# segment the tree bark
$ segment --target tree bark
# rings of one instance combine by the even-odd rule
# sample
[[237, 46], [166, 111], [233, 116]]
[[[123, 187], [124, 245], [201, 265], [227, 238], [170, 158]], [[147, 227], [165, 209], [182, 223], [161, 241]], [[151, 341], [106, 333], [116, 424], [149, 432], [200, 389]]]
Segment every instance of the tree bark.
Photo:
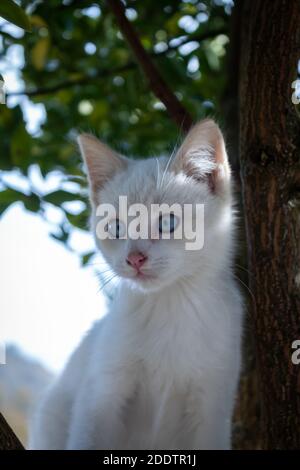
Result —
[[240, 188], [239, 181], [240, 160], [239, 159], [239, 104], [238, 100], [239, 80], [239, 74], [238, 74], [241, 52], [241, 20], [244, 0], [236, 0], [230, 19], [229, 28], [229, 43], [225, 60], [225, 67], [226, 83], [221, 103], [222, 117], [224, 120], [224, 126], [226, 139], [226, 143], [228, 147], [230, 165], [239, 188]]
[[6, 421], [1, 413], [0, 414], [0, 450], [24, 450], [23, 446]]
[[300, 338], [300, 223], [299, 213], [300, 205], [300, 124], [296, 109], [292, 102], [292, 83], [296, 77], [297, 62], [300, 58], [300, 0], [276, 0], [270, 1], [246, 0], [243, 11], [242, 60], [240, 70], [240, 144], [241, 168], [250, 272], [250, 286], [254, 299], [251, 317], [255, 332], [256, 348], [261, 404], [262, 446], [266, 449], [287, 449], [300, 448], [300, 365], [293, 365], [291, 358], [293, 341]]
[[[260, 447], [260, 437], [258, 431], [260, 409], [257, 382], [257, 376], [254, 341], [249, 312], [249, 306], [251, 306], [252, 299], [247, 288], [249, 284], [246, 238], [244, 225], [239, 224], [239, 248], [236, 254], [235, 275], [239, 279], [244, 296], [246, 307], [246, 317], [244, 323], [245, 333], [243, 337], [243, 361], [238, 395], [233, 420], [233, 429], [232, 444], [234, 449], [256, 449]], [[239, 70], [241, 51], [242, 17], [244, 0], [236, 0], [230, 20], [229, 35], [229, 45], [227, 49], [225, 69], [226, 75], [226, 85], [222, 99], [221, 108], [230, 164], [234, 181], [235, 199], [239, 213], [243, 214], [242, 203], [239, 148]]]

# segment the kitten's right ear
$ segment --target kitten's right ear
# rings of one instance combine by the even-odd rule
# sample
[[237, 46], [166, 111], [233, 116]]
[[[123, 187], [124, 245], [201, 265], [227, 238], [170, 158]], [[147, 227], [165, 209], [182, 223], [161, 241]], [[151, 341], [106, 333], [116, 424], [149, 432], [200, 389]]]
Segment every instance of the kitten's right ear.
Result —
[[94, 204], [99, 204], [98, 195], [100, 190], [107, 181], [120, 171], [125, 170], [127, 164], [125, 158], [120, 156], [106, 145], [92, 135], [86, 134], [82, 134], [78, 136], [77, 141], [83, 158], [86, 165], [90, 187], [91, 199]]
[[208, 182], [207, 183], [213, 193], [217, 195], [224, 195], [230, 193], [230, 170], [224, 141], [222, 133], [217, 124], [211, 119], [205, 119], [197, 124], [189, 131], [182, 144], [178, 150], [173, 163], [173, 167], [175, 171], [182, 171], [182, 172], [198, 181]]

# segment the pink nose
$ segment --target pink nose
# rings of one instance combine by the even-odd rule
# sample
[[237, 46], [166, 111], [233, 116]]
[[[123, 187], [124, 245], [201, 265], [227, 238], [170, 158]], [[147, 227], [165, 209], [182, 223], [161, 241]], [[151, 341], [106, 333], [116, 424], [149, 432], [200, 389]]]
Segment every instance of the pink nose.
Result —
[[129, 254], [126, 260], [127, 264], [130, 265], [138, 271], [139, 271], [143, 264], [146, 262], [147, 258], [143, 253], [139, 252], [133, 252]]

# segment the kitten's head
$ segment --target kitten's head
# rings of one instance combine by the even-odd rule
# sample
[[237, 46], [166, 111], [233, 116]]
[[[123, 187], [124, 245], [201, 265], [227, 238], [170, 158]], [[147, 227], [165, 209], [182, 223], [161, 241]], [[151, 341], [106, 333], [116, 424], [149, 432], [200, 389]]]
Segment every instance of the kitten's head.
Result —
[[[98, 247], [114, 272], [122, 278], [128, 279], [132, 286], [144, 290], [156, 290], [193, 276], [207, 277], [227, 262], [230, 247], [231, 203], [230, 172], [223, 137], [217, 125], [211, 120], [205, 120], [193, 126], [175, 155], [171, 158], [162, 157], [136, 161], [120, 156], [94, 137], [84, 134], [77, 139], [87, 168], [92, 206], [92, 224]], [[130, 233], [125, 235], [130, 223], [140, 231], [141, 226], [134, 222], [139, 211], [133, 217], [134, 211], [126, 214], [119, 204], [121, 196], [127, 196], [127, 208], [131, 210], [134, 204], [143, 204], [148, 213], [142, 215], [144, 222], [146, 217], [148, 223], [147, 236], [142, 238]], [[116, 216], [105, 221], [105, 228], [108, 238], [101, 239], [96, 235], [97, 225], [106, 217], [96, 215], [97, 206], [109, 203], [116, 211]], [[197, 246], [189, 239], [192, 234], [189, 230], [195, 231], [197, 235]], [[204, 220], [200, 217], [203, 209], [196, 210], [196, 205], [204, 205]], [[157, 212], [157, 205], [165, 204], [164, 210]], [[204, 243], [201, 248], [200, 232], [204, 234]], [[173, 204], [182, 209], [181, 213], [175, 210]]]

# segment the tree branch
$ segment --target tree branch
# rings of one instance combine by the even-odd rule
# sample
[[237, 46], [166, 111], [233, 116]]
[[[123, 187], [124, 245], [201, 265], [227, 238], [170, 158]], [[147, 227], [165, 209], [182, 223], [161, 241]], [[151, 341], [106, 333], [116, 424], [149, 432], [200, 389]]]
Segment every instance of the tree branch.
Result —
[[[129, 61], [128, 63], [113, 69], [102, 69], [93, 77], [87, 75], [77, 80], [65, 80], [53, 85], [38, 88], [31, 90], [27, 90], [7, 93], [6, 97], [15, 96], [24, 96], [32, 97], [54, 93], [61, 90], [71, 88], [78, 85], [86, 85], [100, 78], [105, 78], [109, 76], [116, 75], [136, 68], [137, 64], [133, 61]], [[221, 34], [226, 34], [227, 30], [224, 28], [220, 28], [215, 30], [193, 34], [185, 37], [178, 43], [172, 45], [171, 43], [176, 38], [171, 39], [166, 49], [159, 52], [152, 51], [148, 54], [153, 58], [156, 59], [169, 53], [193, 41], [199, 42], [199, 43], [205, 40], [213, 38]]]
[[180, 129], [187, 131], [192, 125], [193, 121], [191, 116], [189, 113], [183, 106], [165, 81], [142, 45], [141, 42], [132, 25], [127, 18], [125, 14], [125, 9], [123, 3], [119, 0], [109, 0], [108, 5], [114, 13], [116, 20], [123, 35], [124, 35], [145, 75], [149, 81], [150, 86], [155, 95], [160, 99], [165, 106], [170, 116]]
[[6, 421], [1, 413], [0, 414], [0, 450], [24, 450], [23, 446]]
[[75, 80], [65, 80], [51, 86], [42, 87], [35, 89], [8, 93], [6, 96], [8, 97], [13, 96], [20, 96], [25, 95], [29, 97], [34, 97], [39, 95], [43, 95], [52, 93], [75, 86], [88, 84], [95, 80], [109, 76], [121, 73], [133, 68], [135, 63], [131, 62], [114, 69], [110, 70], [107, 70], [104, 69], [99, 73], [94, 76], [83, 76], [82, 78]]

